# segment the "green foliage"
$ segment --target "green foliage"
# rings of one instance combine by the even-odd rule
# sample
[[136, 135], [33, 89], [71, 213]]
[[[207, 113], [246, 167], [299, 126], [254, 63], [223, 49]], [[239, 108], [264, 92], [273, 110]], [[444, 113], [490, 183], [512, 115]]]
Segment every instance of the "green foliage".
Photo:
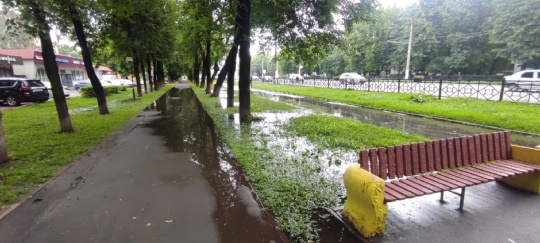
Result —
[[305, 136], [310, 140], [324, 148], [340, 148], [358, 151], [364, 149], [390, 146], [408, 143], [427, 141], [427, 139], [417, 136], [410, 135], [394, 130], [369, 124], [360, 123], [349, 119], [325, 115], [309, 115], [292, 119], [288, 128], [289, 129], [296, 132], [299, 136]]
[[[128, 89], [124, 86], [103, 86], [105, 96], [109, 96], [113, 94], [117, 94], [121, 91], [125, 91]], [[82, 97], [85, 98], [94, 98], [97, 96], [96, 95], [92, 86], [87, 86], [80, 88], [79, 91], [80, 92]]]
[[[391, 145], [402, 142], [423, 141], [422, 138], [406, 135], [392, 130], [359, 123], [345, 119], [317, 115], [297, 118], [293, 119], [290, 123], [264, 120], [256, 121], [239, 126], [231, 123], [227, 118], [228, 111], [222, 108], [217, 99], [208, 97], [204, 91], [192, 86], [199, 99], [208, 113], [212, 118], [219, 134], [231, 149], [235, 159], [240, 163], [247, 177], [254, 187], [256, 193], [262, 200], [264, 204], [274, 215], [278, 228], [288, 232], [294, 242], [309, 242], [317, 239], [317, 231], [311, 217], [314, 209], [322, 207], [335, 207], [338, 203], [340, 194], [343, 190], [342, 179], [342, 174], [338, 172], [332, 173], [328, 171], [347, 161], [341, 161], [337, 153], [344, 150], [350, 151], [354, 155], [356, 149], [363, 148]], [[260, 102], [261, 111], [268, 112], [282, 105], [275, 105], [271, 103], [280, 103], [266, 99], [266, 102]], [[303, 135], [316, 144], [316, 148], [312, 148], [310, 143], [304, 143]], [[328, 160], [323, 159], [324, 150], [332, 154]], [[281, 114], [272, 114], [265, 117], [279, 117]], [[255, 116], [263, 117], [262, 113]]]
[[434, 100], [434, 97], [428, 95], [422, 94], [413, 94], [412, 96], [411, 94], [411, 99], [413, 102], [420, 103], [425, 103], [429, 101]]
[[110, 114], [106, 116], [100, 115], [95, 108], [95, 99], [87, 99], [80, 97], [72, 97], [66, 100], [70, 109], [72, 123], [75, 129], [74, 133], [59, 133], [55, 104], [51, 102], [26, 106], [15, 110], [3, 111], [3, 121], [9, 156], [12, 160], [12, 165], [0, 167], [0, 204], [16, 201], [20, 195], [26, 192], [36, 184], [43, 183], [53, 176], [61, 168], [81, 156], [134, 117], [149, 104], [173, 86], [168, 86], [157, 92], [151, 93], [135, 101], [131, 101], [131, 95], [127, 96], [121, 93], [111, 95], [108, 100]]
[[391, 110], [407, 112], [462, 121], [534, 133], [540, 133], [540, 107], [536, 104], [531, 104], [491, 101], [481, 100], [470, 98], [451, 98], [421, 103], [417, 103], [411, 99], [411, 94], [382, 93], [332, 89], [294, 86], [275, 85], [260, 83], [253, 83], [254, 88], [265, 89], [275, 91], [336, 101], [352, 104], [357, 104]]

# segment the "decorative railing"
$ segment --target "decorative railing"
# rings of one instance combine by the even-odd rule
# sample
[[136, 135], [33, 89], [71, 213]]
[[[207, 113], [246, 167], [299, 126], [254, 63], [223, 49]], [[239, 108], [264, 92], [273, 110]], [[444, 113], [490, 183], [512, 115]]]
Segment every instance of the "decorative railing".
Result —
[[427, 94], [439, 98], [439, 99], [453, 97], [464, 97], [496, 101], [503, 101], [533, 103], [540, 103], [540, 83], [530, 82], [526, 83], [508, 84], [503, 80], [445, 80], [441, 79], [417, 80], [386, 79], [378, 78], [369, 78], [364, 82], [348, 80], [349, 81], [320, 78], [306, 78], [303, 80], [298, 79], [278, 78], [264, 82], [285, 85], [293, 85], [313, 87], [322, 87], [340, 89], [348, 89], [366, 91], [396, 93]]

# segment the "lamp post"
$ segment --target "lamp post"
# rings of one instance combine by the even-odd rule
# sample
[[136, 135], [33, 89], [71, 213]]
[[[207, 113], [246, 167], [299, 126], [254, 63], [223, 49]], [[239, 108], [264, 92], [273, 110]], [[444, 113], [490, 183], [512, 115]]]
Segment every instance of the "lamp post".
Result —
[[[136, 100], [135, 95], [135, 85], [133, 85], [133, 74], [132, 76], [132, 81], [131, 79], [132, 85], [132, 94], [134, 102]], [[126, 57], [126, 62], [131, 63], [133, 62], [133, 58], [131, 57]], [[131, 69], [132, 65], [130, 63], [130, 72], [131, 74]]]
[[412, 44], [413, 26], [413, 20], [411, 17], [410, 22], [410, 33], [408, 47], [407, 58], [405, 74], [405, 79], [409, 79], [410, 69], [410, 63]]

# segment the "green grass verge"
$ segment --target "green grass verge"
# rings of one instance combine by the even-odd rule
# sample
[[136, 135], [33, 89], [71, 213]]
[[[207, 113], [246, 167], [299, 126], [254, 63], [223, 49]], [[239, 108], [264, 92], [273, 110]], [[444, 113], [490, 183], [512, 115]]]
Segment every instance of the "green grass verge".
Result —
[[[288, 232], [294, 242], [307, 242], [318, 239], [316, 228], [311, 217], [314, 209], [322, 207], [334, 207], [338, 204], [343, 191], [342, 176], [339, 171], [340, 163], [333, 163], [342, 159], [332, 155], [328, 159], [327, 147], [341, 149], [336, 147], [344, 146], [348, 149], [355, 150], [362, 147], [373, 147], [420, 141], [425, 139], [418, 137], [406, 135], [399, 132], [366, 124], [362, 124], [351, 120], [317, 115], [293, 119], [293, 126], [285, 122], [274, 121], [268, 124], [262, 119], [240, 126], [230, 122], [227, 115], [233, 110], [237, 112], [237, 108], [227, 110], [222, 109], [218, 99], [209, 97], [204, 91], [192, 85], [193, 89], [206, 110], [213, 120], [217, 131], [232, 151], [234, 157], [242, 167], [248, 179], [253, 185], [255, 191], [267, 208], [271, 210], [274, 215], [278, 228]], [[259, 112], [282, 112], [285, 106], [269, 99], [252, 96], [252, 102], [260, 104]], [[303, 135], [322, 146], [314, 147], [304, 143]], [[337, 141], [325, 143], [325, 138], [330, 138]], [[349, 137], [346, 139], [338, 139], [339, 136]], [[356, 159], [352, 159], [349, 163], [355, 163]], [[262, 115], [255, 112], [255, 116]], [[361, 140], [363, 145], [358, 145]], [[350, 151], [354, 156], [355, 151]], [[355, 129], [359, 131], [350, 132]]]
[[480, 100], [472, 98], [451, 98], [439, 100], [426, 95], [404, 94], [374, 92], [308, 87], [281, 85], [277, 85], [255, 82], [252, 87], [256, 88], [263, 89], [329, 100], [337, 101], [345, 103], [362, 105], [391, 110], [413, 113], [486, 125], [539, 134], [540, 132], [540, 105], [534, 104], [518, 103]]
[[131, 91], [115, 94], [107, 97], [110, 115], [99, 115], [97, 108], [97, 102], [95, 98], [72, 97], [67, 99], [68, 106], [72, 114], [70, 115], [74, 129], [74, 133], [59, 133], [60, 128], [55, 106], [53, 101], [40, 104], [33, 104], [13, 110], [3, 112], [3, 126], [9, 155], [12, 160], [9, 164], [0, 167], [0, 204], [14, 202], [22, 194], [26, 192], [36, 184], [44, 183], [63, 166], [68, 164], [95, 146], [102, 140], [126, 123], [174, 85], [168, 85], [156, 92], [150, 93], [133, 101]]
[[325, 148], [334, 148], [357, 151], [364, 149], [390, 146], [408, 143], [427, 141], [427, 139], [422, 137], [407, 134], [394, 130], [369, 124], [361, 123], [349, 119], [325, 115], [309, 115], [292, 119], [289, 126], [287, 128], [295, 132], [299, 136], [305, 136], [311, 141]]

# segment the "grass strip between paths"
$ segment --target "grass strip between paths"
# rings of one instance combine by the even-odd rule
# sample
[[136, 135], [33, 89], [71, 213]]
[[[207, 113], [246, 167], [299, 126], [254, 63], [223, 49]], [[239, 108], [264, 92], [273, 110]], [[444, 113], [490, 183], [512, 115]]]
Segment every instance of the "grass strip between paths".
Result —
[[[316, 227], [311, 217], [314, 209], [324, 207], [336, 207], [344, 193], [340, 163], [332, 163], [342, 159], [335, 156], [346, 150], [355, 157], [356, 149], [407, 143], [426, 140], [423, 138], [409, 135], [389, 129], [361, 123], [349, 119], [318, 115], [310, 115], [281, 122], [267, 122], [263, 119], [252, 119], [253, 122], [239, 126], [228, 119], [230, 112], [238, 113], [238, 107], [223, 109], [218, 98], [209, 97], [203, 90], [192, 85], [192, 88], [208, 114], [211, 116], [218, 133], [230, 149], [264, 204], [274, 215], [278, 228], [289, 233], [293, 242], [312, 242], [318, 239]], [[284, 112], [291, 109], [287, 104], [251, 95], [253, 104], [258, 104], [258, 112]], [[309, 141], [320, 146], [306, 145], [304, 135]], [[346, 162], [355, 165], [357, 158]], [[264, 115], [253, 113], [255, 117]]]
[[360, 91], [325, 88], [279, 85], [255, 82], [252, 87], [268, 90], [340, 102], [344, 103], [362, 105], [384, 109], [425, 115], [468, 122], [531, 133], [540, 134], [540, 105], [534, 104], [480, 100], [472, 98], [451, 98], [439, 100], [429, 95], [415, 94], [404, 94]]
[[97, 102], [95, 98], [72, 97], [67, 99], [68, 106], [70, 110], [72, 123], [75, 131], [71, 133], [59, 133], [60, 128], [54, 101], [38, 104], [32, 104], [13, 110], [3, 112], [3, 126], [9, 155], [12, 160], [9, 164], [0, 167], [0, 204], [14, 202], [23, 194], [29, 190], [36, 184], [44, 183], [62, 167], [70, 163], [81, 155], [97, 145], [102, 140], [124, 125], [174, 85], [168, 85], [158, 91], [146, 94], [133, 101], [131, 89], [107, 97], [110, 115], [99, 115], [97, 108]]

